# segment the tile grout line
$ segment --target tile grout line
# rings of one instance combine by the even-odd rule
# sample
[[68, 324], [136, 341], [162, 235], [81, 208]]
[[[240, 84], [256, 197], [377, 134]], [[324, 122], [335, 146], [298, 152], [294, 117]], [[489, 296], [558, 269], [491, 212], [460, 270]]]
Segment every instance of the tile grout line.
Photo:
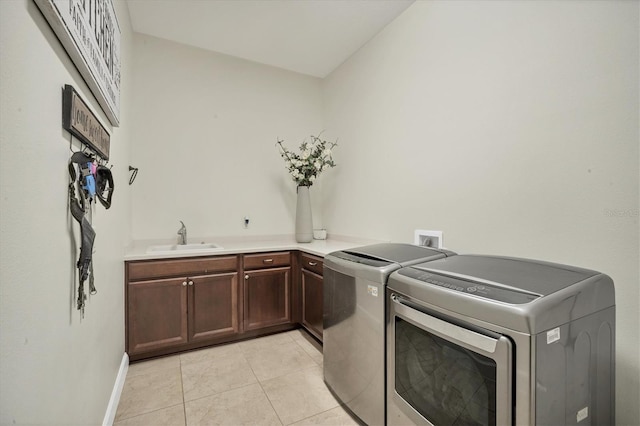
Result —
[[[335, 406], [311, 415], [301, 419], [296, 420], [295, 422], [285, 424], [273, 406], [273, 405], [269, 396], [264, 389], [261, 381], [258, 381], [265, 394], [276, 414], [280, 420], [280, 421], [283, 426], [289, 426], [307, 419], [314, 417], [332, 410], [338, 407], [340, 407], [343, 405], [338, 402], [338, 405]], [[317, 363], [316, 365], [303, 368], [299, 370], [287, 373], [286, 375], [291, 374], [302, 372], [320, 367]], [[273, 378], [267, 379], [264, 381], [268, 381], [272, 380], [277, 379], [285, 375]]]
[[[298, 340], [303, 340], [307, 343], [312, 346], [312, 348], [316, 351], [323, 357], [323, 351], [319, 350], [315, 347], [314, 343], [313, 343], [308, 340], [303, 336], [301, 336], [301, 339], [293, 339], [304, 351], [308, 355], [312, 358], [312, 354], [307, 351], [307, 348], [299, 343]], [[344, 408], [342, 404], [338, 401], [338, 406], [330, 408], [321, 412], [307, 417], [294, 422], [294, 424], [314, 417], [324, 413], [326, 413], [339, 407], [343, 407]], [[321, 364], [316, 363], [316, 366], [322, 368]], [[301, 333], [307, 333], [305, 330]], [[314, 367], [312, 367], [306, 368], [310, 369]]]
[[[312, 354], [307, 351], [308, 350], [295, 339], [294, 340], [298, 346], [299, 347], [303, 350], [303, 352], [307, 355], [313, 360], [316, 365], [319, 365], [313, 358]], [[320, 354], [322, 355], [321, 351]], [[314, 348], [315, 350], [315, 347]]]
[[[331, 408], [312, 415], [306, 417], [295, 422], [290, 424], [291, 425], [301, 422], [320, 415], [321, 414], [327, 413], [327, 412], [335, 409], [341, 406], [339, 404], [337, 407], [333, 407]], [[286, 425], [284, 426], [288, 426], [290, 425]]]
[[280, 423], [280, 424], [284, 426], [285, 424], [275, 408], [269, 396], [264, 389], [261, 382], [259, 380], [258, 383], [262, 391], [270, 405], [273, 411], [277, 417]]
[[[297, 340], [296, 338], [292, 338], [298, 345], [298, 346], [302, 348], [305, 353], [311, 357], [312, 355], [307, 349], [306, 347], [299, 343], [299, 339], [305, 342], [321, 355], [323, 355], [323, 351], [315, 347], [315, 343], [320, 344], [314, 340], [312, 342], [302, 335], [303, 334], [310, 335], [308, 336], [312, 339], [314, 338], [306, 331], [300, 331], [300, 336]], [[300, 329], [295, 329], [298, 330], [303, 330], [302, 328]]]
[[[129, 374], [133, 371], [129, 369], [129, 370], [125, 379], [125, 383], [123, 387], [123, 393], [128, 380], [134, 380], [141, 377], [152, 375], [158, 372], [165, 370], [170, 370], [172, 367], [160, 367], [162, 368], [153, 369], [139, 373]], [[167, 406], [154, 408], [149, 411], [146, 411], [120, 418], [116, 423], [114, 418], [114, 425], [127, 420], [145, 415], [169, 408], [178, 406], [180, 404], [173, 404]], [[182, 384], [181, 372], [180, 374], [181, 386]], [[116, 415], [117, 417], [118, 410], [116, 410]]]
[[123, 418], [113, 423], [113, 426], [117, 426], [119, 423], [139, 417], [145, 416], [150, 414], [153, 413], [171, 408], [176, 407], [184, 404], [173, 404], [175, 405], [171, 405], [164, 407], [155, 409], [147, 412], [139, 413], [130, 417]]
[[183, 356], [179, 355], [180, 367], [180, 377], [181, 387], [182, 399], [184, 422], [185, 426], [187, 426], [186, 402], [185, 400], [184, 391], [183, 371], [182, 368], [182, 357]]
[[[296, 339], [290, 336], [289, 336], [296, 344], [297, 347], [313, 361], [314, 365], [308, 367], [302, 368], [296, 371], [286, 373], [280, 376], [269, 378], [264, 380], [265, 382], [283, 377], [286, 375], [301, 372], [315, 368], [320, 367], [302, 345], [300, 345]], [[279, 415], [267, 393], [264, 389], [263, 385], [263, 381], [258, 379], [258, 382], [262, 390], [277, 416], [283, 426], [288, 426], [307, 419], [323, 413], [333, 409], [337, 407], [334, 407], [296, 421], [294, 422], [285, 424], [285, 423]], [[249, 367], [253, 370], [249, 362]]]
[[[246, 355], [257, 355], [261, 359], [275, 347], [274, 343], [246, 351], [238, 348], [238, 353], [246, 363], [254, 378], [259, 385], [263, 393], [281, 425], [286, 425], [282, 417], [276, 410], [274, 404], [265, 390], [263, 383], [272, 380], [294, 372], [289, 372], [275, 377], [271, 377], [263, 380], [259, 379], [254, 369]], [[287, 335], [287, 344], [296, 343], [295, 347], [299, 353], [308, 357], [313, 361], [312, 365], [296, 370], [300, 372], [314, 368], [321, 368], [322, 366], [314, 359], [315, 353], [309, 353], [312, 349], [322, 355], [322, 351], [317, 348], [310, 342], [308, 342], [302, 334], [293, 336], [290, 332]], [[183, 411], [183, 419], [185, 426], [188, 426], [186, 410], [186, 398], [184, 386], [184, 368], [189, 362], [178, 354], [180, 383]], [[179, 403], [155, 409], [145, 413], [139, 413], [130, 417], [118, 419], [121, 421], [139, 417], [173, 407], [177, 407]], [[206, 395], [191, 401], [193, 401], [217, 395], [225, 392], [220, 392], [216, 394]], [[151, 370], [138, 375], [142, 376], [155, 373]], [[229, 388], [227, 391], [243, 388], [250, 385]], [[315, 414], [316, 415], [329, 411], [334, 408], [330, 408], [319, 413]], [[296, 421], [301, 421], [314, 416], [309, 416]], [[170, 369], [168, 367], [163, 367], [158, 370]], [[275, 345], [286, 344], [282, 342]], [[298, 340], [305, 340], [303, 343]], [[308, 347], [307, 342], [312, 346]], [[131, 379], [131, 377], [126, 378]]]
[[[222, 394], [235, 390], [241, 389], [249, 386], [253, 386], [254, 384], [259, 383], [259, 379], [257, 377], [250, 364], [246, 358], [244, 353], [240, 349], [238, 352], [239, 354], [249, 367], [255, 379], [255, 383], [244, 384], [236, 386], [231, 387], [227, 389], [209, 394], [199, 396], [188, 401], [187, 401], [183, 390], [183, 399], [185, 406], [187, 402], [192, 402], [200, 400], [206, 398], [215, 397]], [[198, 360], [200, 361], [195, 361], [195, 363], [205, 363], [211, 360]], [[182, 362], [181, 367], [182, 369]]]
[[[284, 423], [282, 419], [276, 410], [271, 400], [266, 392], [263, 387], [262, 383], [258, 378], [250, 362], [246, 359], [245, 354], [241, 351], [240, 351], [243, 358], [244, 358], [252, 372], [255, 378], [263, 393], [270, 405], [273, 411], [278, 419], [280, 423], [280, 424], [284, 426]], [[264, 350], [264, 348], [260, 350]]]

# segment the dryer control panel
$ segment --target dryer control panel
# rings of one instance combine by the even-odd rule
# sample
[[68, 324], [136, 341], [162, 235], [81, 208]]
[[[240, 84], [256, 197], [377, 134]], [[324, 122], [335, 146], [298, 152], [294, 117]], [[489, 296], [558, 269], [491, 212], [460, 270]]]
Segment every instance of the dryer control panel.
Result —
[[541, 295], [511, 288], [507, 286], [502, 286], [498, 283], [492, 284], [459, 278], [411, 267], [398, 270], [398, 274], [402, 275], [430, 284], [475, 296], [511, 304], [525, 304], [533, 301], [541, 297]]

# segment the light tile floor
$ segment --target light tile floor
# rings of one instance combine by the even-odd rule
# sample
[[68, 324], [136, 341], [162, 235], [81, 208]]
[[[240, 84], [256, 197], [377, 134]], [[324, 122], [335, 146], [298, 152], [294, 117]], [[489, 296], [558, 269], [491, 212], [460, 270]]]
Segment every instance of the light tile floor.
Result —
[[210, 425], [335, 425], [358, 426], [324, 385], [322, 371], [322, 347], [304, 331], [300, 329], [264, 337], [133, 364], [129, 368], [113, 426]]

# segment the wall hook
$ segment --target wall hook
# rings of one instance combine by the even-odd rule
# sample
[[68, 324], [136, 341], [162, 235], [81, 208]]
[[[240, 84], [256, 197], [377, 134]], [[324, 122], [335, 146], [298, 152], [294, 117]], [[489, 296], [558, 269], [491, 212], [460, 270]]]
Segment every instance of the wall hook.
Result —
[[129, 167], [129, 171], [132, 172], [132, 173], [129, 180], [129, 185], [133, 185], [132, 184], [135, 180], [137, 176], [138, 170], [138, 168], [134, 167], [133, 168], [130, 164]]

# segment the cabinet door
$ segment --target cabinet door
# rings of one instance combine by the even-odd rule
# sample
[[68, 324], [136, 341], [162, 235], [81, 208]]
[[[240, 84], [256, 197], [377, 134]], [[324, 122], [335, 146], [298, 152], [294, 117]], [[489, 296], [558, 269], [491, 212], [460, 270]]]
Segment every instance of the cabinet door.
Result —
[[302, 269], [302, 320], [303, 326], [317, 338], [322, 340], [323, 330], [323, 277], [306, 269]]
[[230, 273], [190, 277], [188, 282], [189, 288], [189, 341], [204, 340], [237, 333], [239, 329], [238, 302], [238, 273]]
[[160, 279], [130, 283], [127, 287], [128, 291], [128, 313], [129, 339], [128, 346], [130, 354], [145, 352], [186, 343], [188, 338], [187, 333], [187, 284], [186, 279]]
[[244, 317], [245, 330], [251, 330], [281, 324], [289, 323], [291, 319], [290, 304], [290, 267], [250, 271], [245, 274], [244, 292], [245, 312]]

